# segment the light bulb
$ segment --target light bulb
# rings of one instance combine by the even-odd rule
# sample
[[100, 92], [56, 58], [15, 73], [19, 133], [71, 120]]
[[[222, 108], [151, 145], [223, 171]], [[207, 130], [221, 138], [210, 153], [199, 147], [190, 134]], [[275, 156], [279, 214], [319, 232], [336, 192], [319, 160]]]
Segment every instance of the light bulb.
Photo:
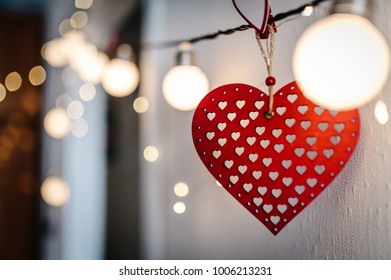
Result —
[[193, 54], [191, 50], [191, 45], [188, 43], [182, 43], [179, 47], [179, 51], [177, 55], [177, 65], [170, 69], [164, 78], [162, 88], [164, 97], [170, 106], [178, 110], [187, 111], [195, 109], [204, 96], [207, 94], [209, 87], [208, 79], [201, 69], [198, 67], [193, 65]]
[[[293, 71], [298, 85], [306, 97], [313, 102], [327, 109], [340, 110], [350, 110], [361, 106], [367, 103], [381, 91], [388, 78], [390, 62], [389, 48], [383, 36], [369, 20], [359, 15], [347, 13], [335, 13], [317, 22], [308, 28], [299, 39], [293, 54]], [[354, 0], [350, 5], [354, 8]], [[350, 1], [341, 1], [345, 4]], [[349, 6], [344, 5], [344, 9]]]
[[176, 109], [183, 111], [187, 111], [195, 109], [198, 104], [207, 93], [209, 86], [207, 78], [199, 67], [190, 65], [180, 65], [174, 67], [168, 72], [163, 81], [163, 94], [167, 102]]
[[139, 72], [137, 66], [133, 62], [121, 59], [116, 58], [107, 63], [103, 72], [102, 81], [102, 85], [106, 92], [111, 95], [117, 97], [124, 97], [129, 95], [134, 92], [138, 85], [139, 81]]

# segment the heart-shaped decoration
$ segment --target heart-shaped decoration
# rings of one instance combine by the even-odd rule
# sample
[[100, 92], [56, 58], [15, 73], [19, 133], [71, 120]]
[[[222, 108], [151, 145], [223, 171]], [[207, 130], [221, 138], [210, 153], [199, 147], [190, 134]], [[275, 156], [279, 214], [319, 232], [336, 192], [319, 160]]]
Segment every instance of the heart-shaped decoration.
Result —
[[275, 235], [283, 228], [319, 195], [333, 180], [340, 172], [351, 156], [358, 142], [360, 122], [358, 110], [339, 112], [327, 110], [316, 105], [304, 97], [294, 81], [275, 93], [274, 97], [275, 115], [268, 121], [263, 114], [267, 111], [269, 96], [258, 89], [246, 84], [235, 84], [225, 85], [215, 89], [205, 96], [195, 111], [192, 126], [193, 139], [197, 152], [205, 166], [227, 191]]
[[268, 1], [258, 0], [232, 0], [233, 4], [237, 11], [248, 24], [255, 29], [261, 34], [265, 33], [266, 29], [267, 22], [269, 18], [270, 12], [270, 6]]

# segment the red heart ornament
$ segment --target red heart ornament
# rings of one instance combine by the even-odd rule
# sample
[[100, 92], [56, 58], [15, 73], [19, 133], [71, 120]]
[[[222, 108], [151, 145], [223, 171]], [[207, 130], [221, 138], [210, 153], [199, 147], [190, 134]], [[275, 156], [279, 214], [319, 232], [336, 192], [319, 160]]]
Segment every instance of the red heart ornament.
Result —
[[274, 116], [269, 121], [264, 117], [269, 101], [268, 95], [256, 88], [246, 84], [228, 84], [215, 89], [205, 96], [196, 109], [193, 119], [192, 127], [193, 141], [198, 154], [208, 170], [226, 190], [275, 235], [279, 232], [327, 187], [339, 173], [352, 155], [358, 141], [360, 123], [358, 110], [339, 112], [326, 110], [314, 104], [303, 96], [296, 83], [292, 81], [274, 94]]

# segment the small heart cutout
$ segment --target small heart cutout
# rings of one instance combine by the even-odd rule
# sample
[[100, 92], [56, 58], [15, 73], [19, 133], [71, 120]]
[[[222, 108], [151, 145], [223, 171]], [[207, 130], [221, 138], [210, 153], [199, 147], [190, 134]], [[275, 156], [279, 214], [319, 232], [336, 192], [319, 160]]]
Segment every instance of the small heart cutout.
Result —
[[272, 232], [276, 235], [323, 191], [337, 176], [349, 160], [358, 142], [360, 123], [358, 110], [341, 112], [329, 111], [314, 104], [303, 96], [296, 83], [292, 82], [280, 89], [274, 97], [275, 108], [280, 108], [269, 121], [264, 116], [268, 102], [268, 95], [255, 87], [243, 84], [235, 84], [225, 85], [213, 90], [201, 101], [194, 114], [192, 126], [193, 140], [197, 153], [208, 170], [235, 199], [240, 203]]

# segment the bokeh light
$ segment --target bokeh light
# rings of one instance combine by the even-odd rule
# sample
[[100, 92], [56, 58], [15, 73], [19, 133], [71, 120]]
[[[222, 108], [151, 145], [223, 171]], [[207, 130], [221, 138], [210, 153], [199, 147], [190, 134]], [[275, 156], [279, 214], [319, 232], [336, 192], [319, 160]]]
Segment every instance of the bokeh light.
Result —
[[72, 99], [70, 95], [65, 93], [57, 97], [56, 102], [56, 107], [66, 109], [68, 106], [72, 101]]
[[60, 139], [65, 137], [69, 134], [71, 126], [71, 121], [65, 109], [61, 108], [53, 108], [45, 115], [44, 120], [44, 128], [48, 135], [56, 139]]
[[16, 91], [21, 87], [22, 83], [22, 79], [19, 73], [17, 72], [12, 72], [8, 74], [5, 80], [5, 86], [8, 90], [8, 91], [12, 92]]
[[88, 9], [92, 6], [93, 2], [93, 0], [75, 0], [75, 7], [79, 9]]
[[149, 103], [148, 99], [142, 96], [139, 96], [134, 100], [133, 107], [136, 112], [142, 114], [140, 113], [145, 113], [149, 108]]
[[384, 125], [385, 124], [388, 122], [389, 116], [387, 106], [383, 101], [379, 100], [376, 104], [374, 113], [376, 118], [379, 123]]
[[157, 148], [153, 146], [147, 146], [144, 150], [144, 157], [147, 161], [152, 162], [156, 161], [157, 160], [159, 156], [159, 152]]
[[62, 36], [66, 35], [65, 34], [73, 29], [71, 22], [71, 20], [70, 19], [66, 19], [62, 21], [59, 25], [59, 34]]
[[94, 99], [96, 95], [96, 90], [95, 86], [91, 83], [88, 83], [84, 84], [80, 87], [79, 92], [80, 98], [84, 101], [90, 101]]
[[88, 132], [88, 124], [86, 120], [82, 119], [78, 119], [78, 120], [72, 122], [71, 129], [72, 134], [76, 137], [79, 138], [81, 138], [85, 136]]
[[186, 207], [185, 203], [181, 202], [176, 202], [173, 207], [174, 212], [178, 214], [181, 214], [185, 212], [186, 211]]
[[46, 79], [46, 72], [44, 68], [40, 65], [39, 65], [32, 68], [29, 73], [29, 80], [32, 85], [36, 86], [40, 85], [44, 83]]
[[113, 59], [106, 64], [102, 77], [102, 85], [106, 92], [111, 95], [117, 97], [122, 97], [127, 96], [134, 92], [138, 86], [139, 80], [139, 72], [137, 66], [133, 62], [121, 59]]
[[75, 101], [70, 102], [67, 108], [67, 112], [69, 117], [73, 120], [76, 120], [81, 119], [84, 113], [84, 105], [79, 101], [77, 100], [73, 100]]
[[88, 16], [86, 12], [84, 11], [75, 11], [77, 12], [73, 13], [70, 19], [70, 23], [72, 27], [76, 29], [80, 29], [86, 26], [88, 22]]
[[49, 205], [54, 207], [58, 207], [62, 206], [69, 200], [70, 194], [69, 186], [67, 184], [62, 178], [56, 176], [52, 176], [47, 178], [46, 178], [41, 187], [41, 195], [44, 201]]
[[6, 89], [0, 82], [0, 102], [4, 100], [6, 96]]
[[189, 192], [189, 188], [187, 184], [183, 182], [179, 182], [174, 186], [174, 190], [175, 194], [179, 197], [183, 197], [187, 196]]

